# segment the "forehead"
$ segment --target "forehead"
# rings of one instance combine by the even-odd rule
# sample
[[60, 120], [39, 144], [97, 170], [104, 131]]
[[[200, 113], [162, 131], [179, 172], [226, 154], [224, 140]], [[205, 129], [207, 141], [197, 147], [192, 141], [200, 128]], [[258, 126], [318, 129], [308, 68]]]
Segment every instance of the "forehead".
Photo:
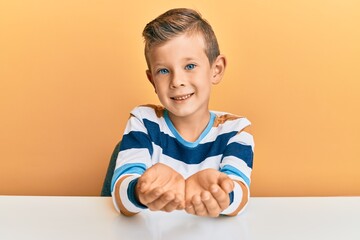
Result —
[[205, 51], [205, 43], [202, 34], [192, 34], [186, 33], [175, 37], [163, 43], [153, 46], [149, 50], [149, 58], [150, 62], [154, 63], [159, 62], [170, 60], [178, 60], [188, 58], [194, 58], [198, 59], [207, 58]]

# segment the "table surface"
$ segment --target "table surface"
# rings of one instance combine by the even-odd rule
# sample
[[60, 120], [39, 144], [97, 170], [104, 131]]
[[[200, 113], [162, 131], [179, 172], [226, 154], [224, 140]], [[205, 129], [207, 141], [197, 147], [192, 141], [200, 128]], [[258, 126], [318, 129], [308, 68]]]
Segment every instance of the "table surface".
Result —
[[0, 196], [0, 240], [32, 239], [41, 240], [67, 239], [86, 240], [94, 239], [98, 240], [125, 239], [135, 240], [160, 239], [174, 240], [179, 239], [204, 239], [208, 240], [215, 239], [249, 239], [253, 240], [262, 239], [290, 240], [303, 239], [353, 239], [360, 240], [360, 197], [307, 197], [251, 198], [249, 204], [243, 213], [235, 217], [208, 218], [189, 215], [182, 211], [178, 211], [170, 213], [145, 211], [132, 217], [127, 217], [117, 214], [113, 207], [111, 197], [53, 197], [31, 196]]

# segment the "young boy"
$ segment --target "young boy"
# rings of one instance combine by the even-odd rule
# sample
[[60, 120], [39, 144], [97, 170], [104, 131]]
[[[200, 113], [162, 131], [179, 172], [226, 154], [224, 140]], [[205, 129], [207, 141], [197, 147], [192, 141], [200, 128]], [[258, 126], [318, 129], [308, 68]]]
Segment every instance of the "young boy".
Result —
[[163, 211], [184, 210], [193, 215], [216, 217], [221, 214], [233, 216], [239, 213], [247, 203], [249, 196], [250, 175], [252, 170], [254, 145], [252, 135], [245, 130], [250, 124], [248, 119], [225, 113], [209, 111], [208, 104], [212, 85], [220, 82], [224, 74], [226, 63], [225, 56], [221, 55], [215, 35], [210, 25], [196, 11], [189, 9], [171, 9], [147, 24], [143, 32], [145, 40], [145, 55], [148, 68], [146, 74], [163, 106], [148, 105], [136, 107], [131, 113], [123, 136], [112, 182], [112, 195], [116, 209], [125, 215], [131, 216], [147, 208], [154, 211]]

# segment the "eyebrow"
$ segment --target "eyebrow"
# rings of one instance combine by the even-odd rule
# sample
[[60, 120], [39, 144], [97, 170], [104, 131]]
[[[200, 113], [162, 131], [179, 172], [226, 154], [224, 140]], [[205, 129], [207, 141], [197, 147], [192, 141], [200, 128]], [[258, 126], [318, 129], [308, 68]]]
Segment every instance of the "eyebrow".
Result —
[[182, 60], [189, 61], [198, 61], [198, 59], [197, 58], [187, 57]]
[[[156, 62], [152, 64], [152, 69], [156, 69], [164, 67], [166, 68], [167, 66], [166, 62], [158, 61], [160, 62]], [[199, 60], [199, 58], [189, 57], [184, 57], [186, 58], [182, 58], [180, 61], [188, 62], [189, 61], [193, 61], [198, 62]]]

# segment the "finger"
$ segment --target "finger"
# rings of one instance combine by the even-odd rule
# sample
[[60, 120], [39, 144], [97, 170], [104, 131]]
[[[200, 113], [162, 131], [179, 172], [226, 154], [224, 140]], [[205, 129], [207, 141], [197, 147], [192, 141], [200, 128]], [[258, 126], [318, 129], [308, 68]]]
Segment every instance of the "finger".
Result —
[[177, 205], [176, 209], [179, 210], [183, 210], [185, 208], [185, 204], [184, 195], [182, 194], [176, 194], [175, 197], [174, 201], [178, 204]]
[[208, 215], [212, 217], [218, 217], [222, 209], [220, 207], [218, 203], [215, 198], [214, 198], [210, 192], [206, 191], [203, 191], [201, 195], [201, 199], [207, 210]]
[[149, 190], [150, 186], [150, 183], [144, 181], [140, 181], [140, 179], [137, 184], [138, 191], [142, 193], [144, 193]]
[[229, 192], [233, 191], [234, 185], [233, 180], [228, 177], [227, 175], [222, 173], [219, 178], [218, 183], [221, 188], [227, 193], [231, 193]]
[[179, 204], [178, 205], [176, 209], [177, 210], [184, 210], [185, 208], [185, 204], [183, 202]]
[[188, 200], [185, 202], [185, 211], [189, 214], [196, 215], [195, 212], [194, 206], [193, 205], [191, 201], [191, 200], [192, 199]]
[[164, 207], [175, 199], [175, 194], [169, 191], [161, 195], [159, 198], [148, 204], [150, 210], [164, 210]]
[[152, 183], [157, 179], [156, 175], [153, 174], [151, 170], [152, 169], [148, 169], [139, 179], [137, 184], [138, 186], [139, 191], [144, 193], [145, 192], [149, 190]]
[[221, 209], [222, 210], [226, 209], [229, 205], [230, 203], [229, 194], [224, 191], [217, 185], [215, 184], [211, 186], [210, 189], [211, 194], [216, 201], [218, 205]]
[[186, 205], [185, 210], [188, 214], [196, 215], [194, 207], [191, 203], [190, 203]]
[[181, 199], [179, 199], [175, 197], [174, 199], [164, 206], [163, 210], [166, 212], [171, 212], [175, 210], [181, 210], [183, 209], [182, 204], [180, 200]]
[[139, 194], [139, 198], [143, 204], [148, 205], [150, 203], [151, 203], [160, 197], [164, 192], [164, 191], [161, 187], [157, 187], [147, 192]]
[[194, 197], [193, 195], [192, 201], [193, 207], [194, 205], [195, 214], [199, 216], [206, 216], [208, 215], [207, 210], [201, 199], [200, 195], [195, 195]]
[[145, 176], [141, 176], [138, 181], [137, 186], [138, 190], [143, 193], [145, 193], [145, 192], [150, 190], [151, 183], [150, 179]]

